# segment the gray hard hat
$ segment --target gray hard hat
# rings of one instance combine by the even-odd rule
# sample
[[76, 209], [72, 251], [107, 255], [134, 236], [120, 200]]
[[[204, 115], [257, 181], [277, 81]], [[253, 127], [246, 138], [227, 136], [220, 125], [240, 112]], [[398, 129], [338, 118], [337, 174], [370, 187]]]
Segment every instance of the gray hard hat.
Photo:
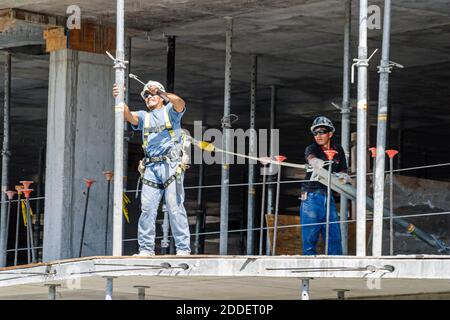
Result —
[[330, 120], [326, 117], [322, 116], [318, 116], [313, 122], [311, 127], [310, 129], [312, 133], [316, 127], [326, 127], [330, 128], [331, 132], [335, 132], [335, 128], [331, 120]]

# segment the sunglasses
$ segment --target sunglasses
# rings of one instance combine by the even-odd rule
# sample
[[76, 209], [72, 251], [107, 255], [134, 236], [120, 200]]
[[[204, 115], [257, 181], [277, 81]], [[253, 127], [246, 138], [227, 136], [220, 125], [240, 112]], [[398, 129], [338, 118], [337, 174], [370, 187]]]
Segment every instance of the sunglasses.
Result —
[[147, 91], [143, 93], [142, 96], [144, 100], [151, 96], [151, 97], [156, 96], [157, 96], [157, 94], [153, 94], [148, 91]]
[[315, 136], [319, 135], [318, 134], [322, 135], [326, 134], [330, 132], [329, 130], [322, 129], [320, 130], [314, 131], [313, 134]]

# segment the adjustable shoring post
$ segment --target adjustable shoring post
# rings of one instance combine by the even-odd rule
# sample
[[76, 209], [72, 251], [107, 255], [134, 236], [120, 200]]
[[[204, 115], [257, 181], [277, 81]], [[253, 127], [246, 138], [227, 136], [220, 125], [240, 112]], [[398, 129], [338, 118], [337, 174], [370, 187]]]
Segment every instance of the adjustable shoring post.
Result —
[[[278, 224], [279, 201], [280, 193], [281, 170], [281, 164], [279, 164], [278, 167], [277, 185], [276, 196], [275, 212], [274, 221], [273, 241], [272, 245], [273, 245], [272, 251], [272, 255], [275, 255], [276, 251], [277, 232]], [[277, 155], [279, 156], [275, 156], [276, 161], [280, 163], [287, 159], [283, 156], [281, 155]]]
[[[34, 263], [36, 262], [36, 248], [33, 246], [34, 242], [33, 236], [32, 225], [30, 206], [30, 200], [29, 202], [30, 193], [34, 190], [32, 189], [22, 189], [23, 194], [25, 195], [26, 201], [26, 207], [27, 225], [27, 229], [28, 249], [29, 253], [31, 250], [31, 258], [32, 256], [31, 262]], [[28, 263], [30, 263], [30, 258], [28, 254]]]
[[84, 179], [84, 182], [85, 180], [87, 190], [86, 191], [86, 198], [84, 211], [83, 215], [82, 228], [80, 242], [79, 253], [79, 257], [81, 257], [82, 251], [83, 246], [86, 221], [88, 205], [90, 190], [90, 189], [92, 185], [95, 181], [91, 179]]
[[103, 173], [107, 182], [107, 193], [106, 210], [106, 214], [105, 231], [104, 248], [104, 252], [105, 256], [107, 255], [108, 243], [107, 239], [108, 235], [109, 228], [109, 211], [110, 197], [110, 193], [111, 181], [113, 178], [113, 172], [111, 171], [104, 171]]
[[19, 238], [20, 218], [21, 198], [23, 186], [18, 184], [15, 188], [17, 192], [18, 196], [17, 209], [16, 223], [15, 236], [14, 262], [14, 266], [18, 265], [17, 264], [18, 256], [18, 242]]
[[389, 176], [389, 221], [390, 239], [389, 237], [390, 243], [390, 256], [394, 255], [394, 242], [393, 244], [394, 238], [393, 217], [393, 158], [398, 154], [398, 150], [394, 150], [390, 149], [392, 150], [386, 150], [386, 154], [388, 155], [390, 161]]
[[314, 279], [312, 278], [300, 278], [301, 282], [301, 300], [310, 300], [310, 280]]
[[259, 246], [259, 255], [262, 255], [263, 247], [264, 219], [265, 213], [264, 215], [265, 209], [265, 193], [266, 189], [267, 171], [267, 166], [268, 162], [263, 161], [266, 159], [261, 159], [260, 161], [263, 167], [263, 172], [262, 193], [261, 213], [260, 220], [260, 232], [259, 237], [260, 235]]
[[134, 288], [138, 289], [138, 299], [141, 300], [145, 300], [146, 290], [147, 289], [151, 287], [147, 286], [137, 285], [138, 286], [134, 286]]
[[329, 168], [328, 169], [328, 177], [327, 192], [327, 196], [326, 217], [326, 225], [325, 244], [325, 255], [328, 255], [329, 243], [329, 232], [330, 212], [331, 190], [331, 175], [332, 169], [333, 159], [337, 152], [334, 150], [329, 149], [331, 150], [326, 150], [324, 151], [327, 157], [328, 161]]
[[[375, 181], [376, 161], [377, 147], [372, 147], [368, 149], [371, 153], [372, 163], [372, 189], [373, 193], [375, 189]], [[371, 246], [373, 239], [373, 224], [370, 230], [367, 244], [366, 251], [367, 252], [369, 252], [369, 247]]]
[[7, 249], [8, 236], [9, 232], [9, 226], [11, 210], [11, 201], [13, 200], [14, 196], [17, 192], [9, 190], [10, 191], [5, 191], [6, 194], [8, 198], [7, 219], [6, 217], [5, 239], [6, 243], [5, 244], [5, 248]]
[[109, 277], [102, 277], [106, 279], [105, 297], [105, 300], [112, 300], [113, 294], [113, 280], [118, 277], [113, 277], [107, 276]]
[[56, 287], [60, 287], [62, 285], [58, 284], [46, 284], [45, 286], [49, 287], [48, 288], [48, 300], [56, 300]]

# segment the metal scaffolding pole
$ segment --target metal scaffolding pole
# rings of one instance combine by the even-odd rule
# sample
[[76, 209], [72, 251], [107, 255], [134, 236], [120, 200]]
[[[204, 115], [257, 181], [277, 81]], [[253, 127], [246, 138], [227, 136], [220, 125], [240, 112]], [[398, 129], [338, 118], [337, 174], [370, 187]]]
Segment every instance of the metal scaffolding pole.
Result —
[[203, 194], [204, 172], [204, 165], [203, 160], [199, 165], [199, 170], [198, 185], [199, 187], [197, 191], [197, 199], [196, 220], [195, 231], [194, 254], [200, 254], [204, 253], [204, 235], [200, 235], [200, 233], [203, 233], [205, 228], [205, 212], [203, 206]]
[[[255, 211], [256, 193], [254, 185], [255, 179], [255, 165], [252, 160], [249, 160], [248, 181], [248, 190], [247, 213], [247, 247], [246, 245], [247, 255], [253, 255], [254, 247], [254, 233], [253, 229], [254, 225]], [[250, 155], [255, 157], [257, 156], [256, 137], [255, 124], [256, 102], [257, 73], [257, 55], [251, 55], [251, 72], [250, 117], [250, 127], [249, 150]]]
[[358, 70], [357, 105], [357, 214], [356, 251], [357, 256], [366, 256], [366, 188], [367, 140], [367, 109], [368, 105], [367, 96], [367, 75], [368, 71], [367, 48], [367, 13], [368, 9], [367, 0], [360, 0], [359, 25], [359, 43], [357, 64]]
[[[132, 42], [132, 38], [127, 36], [126, 43], [126, 58], [125, 58], [128, 62], [128, 70], [125, 76], [125, 102], [128, 106], [129, 104], [131, 87], [130, 89], [130, 79], [129, 74], [132, 72], [131, 67], [131, 62]], [[128, 163], [128, 146], [130, 139], [128, 132], [129, 130], [129, 126], [127, 121], [124, 121], [124, 162], [123, 160], [124, 166], [124, 188], [127, 189]]]
[[[222, 145], [223, 150], [228, 151], [230, 143], [230, 135], [231, 123], [230, 119], [231, 101], [231, 87], [232, 43], [233, 21], [232, 17], [225, 17], [226, 31], [226, 43], [225, 66], [225, 76], [224, 99], [224, 115], [222, 121], [223, 134]], [[220, 222], [220, 255], [227, 255], [228, 235], [229, 202], [229, 160], [230, 156], [225, 151], [222, 155], [221, 193]]]
[[[270, 116], [270, 152], [268, 156], [273, 157], [277, 154], [274, 154], [275, 150], [273, 134], [272, 133], [275, 128], [276, 122], [276, 112], [277, 104], [276, 106], [277, 96], [277, 87], [273, 85], [271, 87], [271, 93]], [[275, 187], [273, 183], [268, 185], [267, 202], [267, 214], [273, 214], [274, 210], [274, 201]], [[273, 171], [274, 165], [270, 163], [268, 173], [268, 181], [269, 183], [274, 181], [274, 175]]]
[[45, 163], [46, 147], [42, 145], [39, 150], [38, 171], [38, 179], [36, 187], [37, 189], [37, 194], [38, 200], [37, 198], [36, 202], [35, 223], [33, 227], [34, 227], [34, 247], [40, 247], [41, 245], [40, 237], [41, 231], [41, 204], [42, 202], [40, 198], [42, 197], [42, 192], [44, 188], [44, 185], [43, 181], [45, 173]]
[[8, 239], [7, 240], [8, 229], [9, 225], [6, 225], [7, 220], [6, 191], [8, 190], [9, 180], [8, 178], [9, 174], [10, 150], [10, 107], [11, 85], [11, 54], [6, 51], [5, 56], [4, 90], [4, 109], [3, 118], [4, 122], [3, 133], [2, 162], [1, 189], [1, 196], [0, 198], [2, 202], [1, 206], [0, 231], [0, 267], [5, 267], [6, 265], [7, 256], [6, 252]]
[[[275, 141], [273, 132], [275, 129], [276, 122], [277, 98], [277, 87], [273, 85], [271, 87], [271, 93], [270, 116], [270, 149], [269, 156], [272, 158], [277, 155], [274, 153], [277, 151], [275, 147]], [[267, 214], [274, 214], [275, 187], [275, 185], [270, 182], [274, 182], [274, 165], [270, 163], [269, 167], [267, 180], [269, 181], [267, 196]], [[270, 255], [270, 242], [268, 228], [266, 234], [266, 255]]]
[[113, 226], [113, 256], [122, 256], [122, 240], [123, 218], [122, 214], [123, 192], [123, 169], [124, 165], [123, 161], [124, 143], [124, 93], [125, 71], [126, 70], [124, 58], [124, 0], [117, 0], [116, 44], [116, 59], [114, 67], [115, 69], [115, 82], [119, 89], [119, 93], [115, 99], [115, 133], [114, 156], [114, 174], [115, 172], [114, 187]]
[[[343, 94], [341, 114], [342, 114], [341, 144], [345, 154], [347, 164], [349, 163], [350, 145], [350, 67], [351, 63], [350, 59], [351, 43], [351, 0], [346, 0], [344, 10], [345, 15], [344, 30], [344, 46], [343, 69]], [[340, 209], [340, 219], [341, 243], [343, 256], [348, 254], [348, 227], [347, 222], [348, 210], [348, 198], [341, 194], [340, 202], [341, 200]]]
[[377, 151], [376, 162], [374, 196], [374, 208], [373, 231], [373, 256], [382, 256], [382, 243], [383, 221], [384, 183], [386, 136], [386, 128], [388, 116], [388, 91], [389, 83], [390, 63], [389, 59], [390, 41], [391, 9], [391, 0], [385, 0], [383, 26], [382, 57], [379, 69], [380, 76], [379, 93], [377, 135]]

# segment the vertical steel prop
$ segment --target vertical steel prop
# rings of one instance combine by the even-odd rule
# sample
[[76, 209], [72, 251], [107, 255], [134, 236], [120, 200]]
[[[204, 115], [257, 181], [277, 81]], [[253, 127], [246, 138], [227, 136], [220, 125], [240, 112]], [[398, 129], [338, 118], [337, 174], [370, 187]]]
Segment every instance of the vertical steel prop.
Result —
[[18, 244], [19, 238], [20, 218], [21, 198], [23, 187], [22, 185], [16, 185], [15, 188], [17, 192], [18, 196], [17, 209], [16, 223], [15, 236], [15, 240], [14, 259], [14, 266], [18, 265], [17, 264], [18, 258]]
[[113, 178], [113, 171], [104, 171], [103, 174], [104, 175], [106, 180], [107, 180], [107, 192], [106, 213], [105, 229], [104, 246], [104, 253], [106, 257], [108, 250], [108, 242], [107, 237], [108, 239], [109, 223], [109, 212], [110, 198], [110, 194], [111, 182]]
[[[11, 85], [11, 53], [7, 52], [5, 53], [4, 84], [4, 98], [3, 121], [3, 141], [1, 153], [2, 154], [1, 175], [1, 190], [6, 191], [9, 185], [9, 174], [10, 152], [10, 119]], [[8, 225], [6, 223], [7, 216], [6, 209], [6, 199], [4, 193], [1, 191], [0, 197], [1, 202], [0, 207], [0, 267], [6, 266], [6, 257], [7, 253], [6, 249], [7, 243], [7, 237], [6, 239]]]
[[11, 202], [17, 192], [9, 190], [5, 192], [7, 196], [8, 200], [8, 204], [6, 220], [5, 237], [5, 250], [7, 250], [7, 246], [9, 234], [9, 229], [11, 210]]
[[36, 185], [36, 198], [37, 196], [35, 207], [36, 208], [35, 213], [34, 235], [35, 245], [37, 248], [41, 246], [41, 229], [42, 223], [41, 225], [42, 199], [42, 192], [44, 187], [43, 180], [45, 173], [45, 157], [46, 147], [42, 145], [39, 149], [38, 173], [38, 179]]
[[115, 99], [115, 125], [114, 160], [114, 171], [115, 177], [113, 185], [113, 256], [122, 256], [123, 238], [123, 211], [124, 169], [124, 92], [125, 72], [126, 68], [125, 53], [125, 33], [124, 29], [125, 19], [125, 7], [124, 0], [117, 0], [116, 3], [116, 58], [114, 62], [115, 76], [115, 82], [119, 89], [119, 93]]
[[77, 256], [81, 257], [82, 253], [82, 249], [84, 244], [84, 237], [86, 222], [87, 213], [89, 197], [90, 193], [90, 189], [92, 185], [95, 181], [91, 179], [86, 179], [85, 177], [84, 182], [85, 180], [87, 190], [86, 191], [86, 198], [84, 211], [83, 216], [82, 224], [82, 228], [80, 240], [79, 255]]
[[312, 278], [300, 278], [301, 280], [301, 300], [310, 300], [310, 280], [314, 279]]
[[[34, 243], [32, 235], [32, 228], [31, 211], [29, 211], [29, 208], [28, 201], [26, 201], [27, 205], [26, 206], [26, 211], [27, 227], [26, 232], [27, 230], [27, 247], [28, 259], [28, 263], [34, 259], [29, 260], [31, 255], [32, 257], [33, 252], [32, 248]], [[22, 185], [22, 191], [29, 189], [33, 181], [19, 181]], [[27, 195], [24, 191], [25, 199]], [[29, 196], [30, 192], [28, 192]]]
[[373, 256], [382, 256], [382, 241], [384, 208], [385, 160], [385, 154], [387, 130], [387, 122], [392, 120], [387, 117], [391, 113], [388, 109], [389, 77], [392, 66], [404, 67], [389, 60], [390, 50], [391, 16], [391, 0], [385, 0], [384, 3], [383, 29], [382, 46], [382, 55], [379, 68], [378, 66], [380, 76], [379, 83], [378, 109], [377, 124], [377, 148], [379, 153], [376, 160], [377, 174], [375, 177], [374, 196], [374, 207], [373, 230], [374, 234], [373, 241]]
[[329, 150], [325, 150], [324, 152], [328, 160], [328, 167], [329, 165], [328, 172], [327, 194], [326, 213], [326, 225], [325, 244], [325, 255], [328, 255], [329, 241], [329, 233], [330, 213], [331, 191], [331, 176], [333, 161], [334, 156], [337, 154], [337, 151], [331, 149]]
[[34, 242], [33, 232], [32, 227], [32, 223], [30, 207], [30, 200], [29, 202], [30, 195], [33, 190], [34, 189], [29, 189], [25, 188], [21, 190], [26, 199], [26, 205], [27, 227], [27, 232], [28, 238], [27, 236], [28, 243], [27, 241], [28, 251], [28, 263], [30, 263], [30, 250], [31, 252], [31, 262], [33, 263], [37, 262], [36, 257], [36, 248], [33, 246]]
[[397, 150], [389, 149], [391, 150], [386, 150], [386, 154], [388, 155], [390, 161], [389, 176], [389, 193], [390, 191], [389, 198], [389, 217], [390, 243], [390, 256], [394, 255], [394, 242], [393, 244], [394, 238], [393, 217], [393, 163], [394, 157], [399, 153]]
[[359, 0], [359, 38], [358, 57], [356, 60], [356, 65], [358, 69], [357, 102], [357, 183], [357, 198], [356, 205], [357, 209], [356, 254], [358, 256], [366, 256], [366, 181], [367, 163], [366, 159], [367, 133], [367, 119], [368, 97], [368, 70], [369, 62], [367, 53], [368, 49], [367, 46], [368, 0]]
[[[248, 176], [247, 215], [247, 238], [246, 251], [247, 255], [253, 255], [254, 251], [254, 223], [256, 207], [256, 193], [254, 184], [255, 182], [255, 165], [253, 161], [249, 159]], [[257, 82], [257, 67], [258, 63], [257, 56], [253, 54], [251, 57], [251, 79], [250, 88], [251, 86], [250, 95], [250, 123], [249, 154], [255, 157], [257, 156], [256, 135], [255, 127], [256, 113], [256, 104]]]
[[203, 208], [203, 194], [204, 172], [204, 165], [203, 160], [199, 165], [199, 176], [198, 185], [199, 187], [197, 191], [197, 198], [196, 219], [195, 232], [194, 253], [199, 254], [204, 252], [204, 235], [199, 235], [205, 231], [205, 212]]
[[[372, 147], [368, 149], [371, 153], [372, 163], [372, 190], [374, 190], [375, 182], [375, 178], [376, 164], [375, 160], [376, 160], [377, 149], [376, 147]], [[373, 233], [373, 225], [371, 229], [370, 229], [368, 241], [367, 245], [366, 252], [369, 252], [369, 247], [370, 247], [372, 243]]]
[[[344, 48], [343, 61], [343, 90], [341, 114], [342, 114], [341, 137], [341, 144], [344, 151], [347, 162], [349, 165], [350, 143], [350, 109], [351, 111], [350, 102], [350, 72], [351, 34], [351, 17], [352, 13], [351, 6], [351, 0], [345, 0], [344, 5]], [[341, 195], [340, 216], [340, 224], [343, 256], [348, 254], [348, 208], [349, 200], [345, 196]]]
[[[225, 65], [224, 101], [224, 114], [222, 120], [223, 135], [222, 144], [224, 150], [228, 152], [231, 139], [231, 123], [230, 119], [231, 105], [231, 77], [232, 55], [233, 17], [225, 17], [226, 33]], [[229, 155], [225, 151], [222, 155], [221, 186], [220, 221], [220, 230], [219, 253], [221, 255], [227, 255], [228, 251], [228, 233], [229, 211], [229, 185], [230, 163]]]
[[[275, 255], [276, 253], [277, 231], [278, 225], [279, 199], [280, 197], [281, 168], [282, 168], [280, 164], [278, 164], [278, 168], [276, 196], [275, 210], [274, 223], [273, 239], [272, 246], [272, 255]], [[280, 163], [287, 159], [285, 156], [279, 155], [274, 157], [276, 161]]]
[[266, 192], [267, 170], [267, 165], [269, 162], [265, 161], [271, 158], [261, 158], [260, 161], [263, 167], [263, 172], [262, 193], [261, 209], [260, 222], [260, 231], [259, 250], [258, 254], [262, 256], [263, 246], [264, 223], [265, 209], [265, 196]]

